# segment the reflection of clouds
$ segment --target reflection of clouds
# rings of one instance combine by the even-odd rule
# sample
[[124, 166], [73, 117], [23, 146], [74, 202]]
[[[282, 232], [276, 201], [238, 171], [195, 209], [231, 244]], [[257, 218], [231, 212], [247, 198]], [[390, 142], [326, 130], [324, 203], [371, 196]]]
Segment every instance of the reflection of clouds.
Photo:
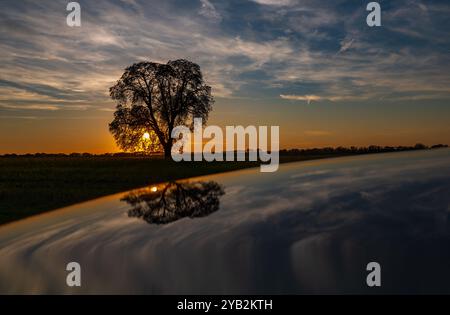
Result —
[[69, 261], [78, 261], [84, 266], [83, 273], [88, 284], [80, 290], [85, 293], [236, 293], [310, 293], [365, 292], [365, 263], [378, 260], [387, 273], [383, 285], [384, 292], [448, 292], [448, 285], [443, 286], [448, 274], [450, 235], [450, 167], [449, 150], [398, 153], [368, 157], [347, 158], [283, 165], [274, 176], [266, 176], [257, 170], [208, 177], [225, 187], [226, 194], [220, 198], [221, 210], [200, 220], [181, 220], [165, 225], [139, 224], [127, 217], [128, 206], [119, 200], [126, 195], [75, 207], [63, 215], [49, 214], [28, 222], [0, 228], [0, 292], [71, 292], [60, 281], [65, 278], [63, 266]]
[[316, 170], [314, 171], [310, 171], [306, 173], [301, 173], [301, 172], [291, 175], [290, 178], [295, 179], [305, 178], [306, 179], [311, 179], [311, 177], [315, 176], [319, 176], [324, 175], [330, 173], [330, 170]]

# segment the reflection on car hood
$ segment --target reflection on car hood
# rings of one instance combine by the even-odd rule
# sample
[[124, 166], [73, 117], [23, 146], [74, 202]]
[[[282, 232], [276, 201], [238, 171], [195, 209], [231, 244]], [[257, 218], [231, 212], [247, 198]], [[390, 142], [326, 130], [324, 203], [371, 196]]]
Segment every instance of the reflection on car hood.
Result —
[[[239, 294], [356, 293], [450, 293], [450, 150], [441, 150], [370, 155], [285, 164], [275, 173], [260, 173], [258, 168], [156, 185], [95, 200], [20, 221], [0, 228], [0, 293], [105, 293]], [[381, 264], [382, 271], [382, 287], [374, 289], [366, 286], [366, 265], [373, 260]], [[79, 262], [82, 272], [82, 286], [77, 288], [66, 287], [66, 264], [73, 261]]]

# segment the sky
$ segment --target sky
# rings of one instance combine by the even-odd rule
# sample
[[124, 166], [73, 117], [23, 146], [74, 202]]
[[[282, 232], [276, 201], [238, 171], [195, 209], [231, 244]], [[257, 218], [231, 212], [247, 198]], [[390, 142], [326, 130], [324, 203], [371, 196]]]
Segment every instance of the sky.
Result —
[[331, 146], [402, 145], [450, 143], [450, 6], [447, 1], [428, 1], [410, 0], [380, 1], [382, 27], [369, 27], [366, 23], [368, 1], [343, 0], [323, 1], [301, 0], [242, 0], [238, 1], [186, 0], [151, 1], [146, 0], [78, 1], [81, 6], [81, 27], [69, 27], [66, 23], [68, 1], [56, 0], [29, 1], [3, 0], [0, 15], [0, 153], [69, 152], [87, 152], [98, 153], [118, 151], [107, 125], [112, 121], [115, 104], [107, 91], [120, 77], [126, 67], [138, 61], [164, 62], [181, 58], [187, 59], [199, 64], [216, 100], [208, 124], [213, 125], [280, 125], [280, 148], [298, 148]]

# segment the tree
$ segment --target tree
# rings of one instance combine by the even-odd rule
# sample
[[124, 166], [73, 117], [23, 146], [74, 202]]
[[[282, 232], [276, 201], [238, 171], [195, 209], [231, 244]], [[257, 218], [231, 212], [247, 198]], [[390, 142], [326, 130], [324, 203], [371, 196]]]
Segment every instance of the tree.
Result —
[[[163, 150], [166, 158], [170, 158], [173, 142], [171, 136], [172, 130], [179, 125], [185, 125], [193, 127], [193, 118], [201, 118], [205, 124], [214, 101], [211, 92], [211, 87], [205, 84], [199, 65], [184, 59], [180, 59], [163, 64], [151, 62], [138, 62], [127, 68], [122, 76], [115, 85], [110, 88], [110, 95], [113, 100], [118, 101], [113, 121], [109, 125], [110, 131], [113, 135], [119, 147], [126, 151], [135, 151], [144, 150], [152, 152]], [[142, 142], [147, 142], [143, 147]]]

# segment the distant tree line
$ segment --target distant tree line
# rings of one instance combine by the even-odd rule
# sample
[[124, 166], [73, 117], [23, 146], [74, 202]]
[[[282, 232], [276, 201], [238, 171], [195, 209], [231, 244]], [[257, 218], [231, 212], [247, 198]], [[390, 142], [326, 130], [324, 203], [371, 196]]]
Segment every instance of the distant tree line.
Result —
[[[300, 156], [325, 155], [347, 154], [352, 155], [374, 153], [381, 153], [394, 152], [418, 150], [448, 148], [448, 145], [444, 144], [437, 144], [429, 146], [419, 143], [413, 146], [381, 146], [373, 145], [366, 147], [358, 147], [354, 146], [348, 147], [329, 147], [319, 148], [297, 149], [284, 149], [279, 151], [281, 156]], [[61, 153], [52, 153], [16, 154], [6, 154], [0, 155], [0, 157], [76, 157], [80, 158], [97, 157], [146, 157], [150, 156], [157, 157], [162, 157], [163, 153], [150, 153], [138, 152], [130, 153], [120, 152], [118, 153], [106, 153], [102, 154], [80, 153], [73, 153], [69, 154]]]
[[379, 153], [396, 152], [405, 151], [420, 150], [431, 149], [446, 148], [449, 146], [444, 144], [439, 144], [433, 145], [429, 147], [423, 144], [419, 143], [413, 146], [381, 146], [373, 145], [366, 147], [357, 147], [353, 146], [349, 147], [342, 147], [342, 146], [334, 148], [332, 147], [301, 149], [280, 150], [280, 155], [283, 156], [311, 155], [318, 155], [349, 154], [354, 155], [358, 154]]

